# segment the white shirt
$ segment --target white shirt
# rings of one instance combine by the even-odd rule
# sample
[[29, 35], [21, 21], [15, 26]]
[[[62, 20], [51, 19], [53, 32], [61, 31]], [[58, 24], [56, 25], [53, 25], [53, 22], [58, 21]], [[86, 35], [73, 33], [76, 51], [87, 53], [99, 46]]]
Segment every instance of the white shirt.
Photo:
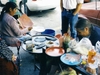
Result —
[[85, 1], [83, 0], [63, 0], [63, 8], [68, 9], [75, 9], [78, 3], [83, 3]]

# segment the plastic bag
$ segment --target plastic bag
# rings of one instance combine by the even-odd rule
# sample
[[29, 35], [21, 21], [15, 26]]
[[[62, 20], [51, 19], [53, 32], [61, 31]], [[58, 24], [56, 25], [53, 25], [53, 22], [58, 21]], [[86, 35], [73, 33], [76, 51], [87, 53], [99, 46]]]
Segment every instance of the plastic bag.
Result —
[[77, 46], [79, 42], [77, 41], [75, 40], [77, 39], [75, 39], [71, 40], [68, 44], [69, 48], [73, 48], [72, 49], [76, 47]]
[[93, 48], [91, 41], [87, 38], [82, 38], [79, 43], [80, 45], [88, 49], [88, 50], [92, 50]]
[[90, 40], [87, 38], [82, 38], [78, 43], [75, 39], [69, 42], [68, 46], [69, 44], [69, 46], [74, 52], [85, 55], [88, 55], [88, 51], [92, 49], [93, 49], [93, 47]]
[[95, 46], [95, 50], [99, 53], [100, 53], [100, 41], [97, 41]]

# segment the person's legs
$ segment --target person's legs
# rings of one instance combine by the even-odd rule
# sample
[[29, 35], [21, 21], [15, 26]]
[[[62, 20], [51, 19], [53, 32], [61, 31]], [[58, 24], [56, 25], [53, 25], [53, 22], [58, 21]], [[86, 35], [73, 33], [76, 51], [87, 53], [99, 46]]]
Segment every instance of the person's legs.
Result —
[[62, 24], [61, 22], [62, 26], [62, 36], [63, 34], [68, 32], [69, 24], [69, 18], [67, 18], [68, 12], [64, 9], [61, 14], [63, 15], [61, 15], [62, 17]]
[[75, 27], [75, 25], [78, 20], [78, 14], [74, 16], [72, 16], [72, 18], [70, 20], [70, 25], [71, 37], [76, 38], [77, 33]]

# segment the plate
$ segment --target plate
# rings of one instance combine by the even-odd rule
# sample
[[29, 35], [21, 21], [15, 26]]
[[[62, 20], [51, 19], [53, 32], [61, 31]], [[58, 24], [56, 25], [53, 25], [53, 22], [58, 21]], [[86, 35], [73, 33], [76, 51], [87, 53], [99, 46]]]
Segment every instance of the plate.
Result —
[[46, 37], [45, 36], [46, 40], [52, 41], [56, 41], [57, 39], [53, 37], [47, 37], [49, 36]]
[[21, 37], [20, 40], [24, 42], [28, 40], [31, 40], [32, 38], [30, 35], [26, 34], [26, 35]]
[[38, 36], [33, 40], [36, 42], [44, 42], [46, 40], [45, 37], [40, 37], [42, 36], [38, 37]]
[[53, 47], [54, 46], [54, 42], [52, 41], [46, 41], [45, 44], [47, 47]]
[[60, 60], [64, 63], [68, 65], [77, 65], [81, 63], [82, 59], [80, 54], [70, 53], [67, 53], [63, 54], [60, 58]]
[[[57, 41], [57, 39], [54, 37], [49, 35], [36, 35], [32, 37], [32, 41], [35, 45], [45, 44], [46, 43], [46, 41], [52, 41], [52, 40], [48, 40], [46, 37], [48, 37], [48, 38], [52, 38], [52, 39], [54, 40], [54, 39], [56, 39], [55, 41]], [[54, 38], [54, 39], [53, 39]]]
[[45, 52], [47, 55], [54, 57], [60, 56], [65, 53], [64, 49], [60, 47], [49, 47], [51, 48], [47, 48]]
[[32, 36], [37, 35], [35, 34], [40, 33], [46, 30], [45, 29], [45, 28], [41, 26], [35, 26], [30, 30], [29, 34]]
[[33, 30], [37, 32], [41, 32], [45, 31], [45, 28], [41, 26], [37, 26], [33, 27]]
[[59, 41], [57, 40], [55, 41], [45, 41], [45, 45], [48, 47], [59, 47]]

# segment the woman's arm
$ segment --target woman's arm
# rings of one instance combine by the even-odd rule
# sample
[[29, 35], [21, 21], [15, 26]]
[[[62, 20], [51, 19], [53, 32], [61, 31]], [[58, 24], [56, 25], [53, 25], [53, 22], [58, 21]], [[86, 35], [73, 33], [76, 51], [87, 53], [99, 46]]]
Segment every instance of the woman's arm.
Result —
[[78, 14], [82, 6], [82, 3], [78, 3], [80, 4], [77, 4], [76, 10], [74, 11], [73, 15], [74, 15]]
[[60, 0], [60, 6], [62, 12], [63, 9], [63, 0]]
[[13, 31], [15, 35], [19, 36], [24, 34], [31, 30], [32, 28], [33, 27], [29, 27], [22, 29], [21, 30], [17, 22], [15, 21], [17, 20], [12, 19], [11, 23], [10, 21], [10, 25], [12, 29], [12, 31]]

